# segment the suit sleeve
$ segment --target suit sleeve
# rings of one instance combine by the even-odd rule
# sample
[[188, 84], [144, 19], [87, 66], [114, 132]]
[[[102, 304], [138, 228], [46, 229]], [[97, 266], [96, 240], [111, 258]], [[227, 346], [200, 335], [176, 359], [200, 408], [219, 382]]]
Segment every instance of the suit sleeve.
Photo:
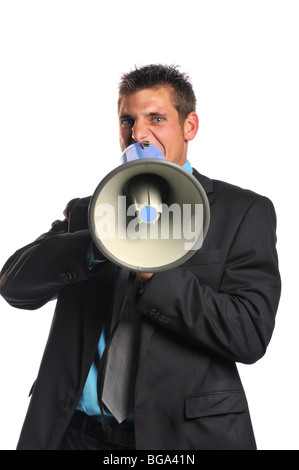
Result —
[[30, 244], [20, 249], [8, 259], [1, 272], [0, 283], [1, 294], [9, 304], [15, 307], [27, 309], [35, 309], [40, 307], [50, 300], [56, 297], [60, 289], [69, 283], [87, 279], [90, 275], [86, 257], [88, 247], [91, 242], [91, 237], [88, 229], [77, 231], [73, 233], [68, 233], [69, 220], [71, 208], [76, 200], [72, 200], [64, 211], [65, 219], [55, 221], [49, 231]]
[[203, 285], [190, 269], [179, 267], [169, 271], [154, 274], [144, 294], [139, 298], [137, 305], [141, 312], [162, 327], [178, 335], [195, 346], [209, 352], [236, 362], [253, 363], [263, 356], [273, 332], [280, 293], [280, 279], [276, 249], [276, 217], [272, 203], [266, 198], [260, 197], [251, 205], [244, 216], [228, 252], [220, 286], [217, 292], [207, 285]]

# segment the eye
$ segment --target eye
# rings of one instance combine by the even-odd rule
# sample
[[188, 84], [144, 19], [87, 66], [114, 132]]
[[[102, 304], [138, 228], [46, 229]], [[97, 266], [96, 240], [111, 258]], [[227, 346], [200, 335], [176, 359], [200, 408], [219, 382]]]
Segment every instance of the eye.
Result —
[[132, 126], [134, 125], [134, 121], [133, 119], [125, 118], [127, 119], [122, 119], [121, 122], [122, 125], [125, 126]]
[[158, 123], [165, 121], [164, 120], [164, 118], [160, 117], [155, 117], [154, 119], [153, 117], [153, 122]]

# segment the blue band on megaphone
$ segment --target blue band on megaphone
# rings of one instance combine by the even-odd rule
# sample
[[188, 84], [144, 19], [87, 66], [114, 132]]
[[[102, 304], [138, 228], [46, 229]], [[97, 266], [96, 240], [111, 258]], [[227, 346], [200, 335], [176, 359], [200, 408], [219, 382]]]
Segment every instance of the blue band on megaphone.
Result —
[[161, 150], [158, 147], [151, 143], [145, 142], [140, 142], [132, 144], [126, 148], [121, 158], [121, 163], [125, 163], [139, 159], [150, 158], [162, 159], [165, 160], [165, 157]]
[[150, 206], [144, 206], [140, 212], [140, 215], [141, 219], [145, 222], [152, 222], [156, 219], [158, 214], [156, 209], [154, 207]]

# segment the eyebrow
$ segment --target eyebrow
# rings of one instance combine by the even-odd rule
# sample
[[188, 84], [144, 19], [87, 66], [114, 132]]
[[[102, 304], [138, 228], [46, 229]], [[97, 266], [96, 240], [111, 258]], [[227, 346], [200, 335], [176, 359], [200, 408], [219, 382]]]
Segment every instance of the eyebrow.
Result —
[[119, 116], [119, 118], [120, 120], [125, 119], [133, 119], [133, 117], [131, 115], [127, 114], [123, 114]]
[[[166, 117], [169, 115], [165, 112], [154, 111], [145, 114], [146, 117], [153, 117], [157, 116]], [[125, 119], [130, 119], [134, 120], [134, 117], [132, 115], [128, 114], [121, 114], [119, 117], [120, 120]]]
[[150, 117], [159, 116], [167, 117], [167, 113], [163, 112], [162, 112], [156, 111], [158, 112], [151, 112], [147, 114], [146, 115]]

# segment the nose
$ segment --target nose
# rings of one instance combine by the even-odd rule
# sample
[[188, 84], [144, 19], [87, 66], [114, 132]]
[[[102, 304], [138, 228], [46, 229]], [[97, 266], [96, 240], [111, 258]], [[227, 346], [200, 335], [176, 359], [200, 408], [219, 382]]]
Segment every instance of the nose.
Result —
[[148, 136], [149, 132], [147, 127], [145, 123], [144, 122], [135, 120], [134, 124], [132, 128], [132, 137], [135, 141], [136, 142], [140, 142], [148, 140]]

